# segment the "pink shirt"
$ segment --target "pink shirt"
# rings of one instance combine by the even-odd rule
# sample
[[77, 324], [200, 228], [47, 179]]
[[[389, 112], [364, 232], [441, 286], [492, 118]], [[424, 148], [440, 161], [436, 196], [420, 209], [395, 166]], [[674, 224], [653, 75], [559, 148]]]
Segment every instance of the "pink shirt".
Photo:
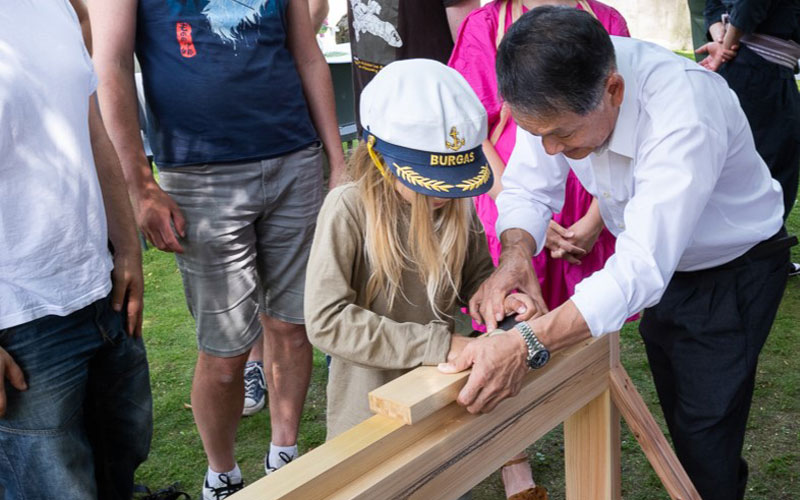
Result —
[[[462, 74], [471, 86], [487, 110], [490, 136], [499, 119], [502, 102], [499, 96], [495, 71], [496, 52], [495, 39], [497, 31], [500, 6], [506, 0], [496, 0], [470, 13], [461, 25], [457, 41], [448, 64]], [[589, 5], [598, 19], [611, 35], [630, 36], [625, 20], [620, 13], [613, 8], [598, 1], [588, 0]], [[516, 124], [509, 120], [495, 147], [502, 160], [507, 163], [515, 142]], [[507, 8], [505, 26], [511, 26], [511, 9]], [[523, 13], [528, 10], [523, 5]]]

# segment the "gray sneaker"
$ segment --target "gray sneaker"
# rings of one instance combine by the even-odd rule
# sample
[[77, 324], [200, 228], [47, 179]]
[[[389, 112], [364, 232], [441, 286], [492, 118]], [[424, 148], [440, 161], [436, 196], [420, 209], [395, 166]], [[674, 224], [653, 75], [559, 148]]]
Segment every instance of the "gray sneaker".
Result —
[[253, 361], [246, 364], [244, 374], [245, 394], [243, 412], [243, 416], [249, 416], [253, 415], [264, 408], [266, 399], [266, 389], [264, 373], [261, 362], [257, 362]]

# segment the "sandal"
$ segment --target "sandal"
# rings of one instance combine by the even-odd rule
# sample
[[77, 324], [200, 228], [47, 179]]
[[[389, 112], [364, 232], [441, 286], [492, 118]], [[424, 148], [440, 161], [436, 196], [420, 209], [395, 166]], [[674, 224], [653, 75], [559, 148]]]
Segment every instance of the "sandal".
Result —
[[535, 486], [534, 488], [530, 488], [526, 490], [516, 493], [508, 498], [508, 500], [548, 500], [548, 493], [546, 489], [539, 486]]

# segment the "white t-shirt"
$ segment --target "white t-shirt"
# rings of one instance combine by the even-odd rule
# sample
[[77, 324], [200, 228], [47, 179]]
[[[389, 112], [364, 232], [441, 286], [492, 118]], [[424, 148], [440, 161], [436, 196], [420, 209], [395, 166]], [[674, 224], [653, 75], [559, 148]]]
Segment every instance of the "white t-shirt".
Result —
[[113, 265], [107, 246], [107, 224], [91, 147], [88, 123], [88, 104], [98, 82], [83, 43], [77, 17], [67, 0], [3, 2], [0, 14], [0, 329], [22, 324], [47, 315], [67, 315], [107, 295], [111, 289], [110, 275]]

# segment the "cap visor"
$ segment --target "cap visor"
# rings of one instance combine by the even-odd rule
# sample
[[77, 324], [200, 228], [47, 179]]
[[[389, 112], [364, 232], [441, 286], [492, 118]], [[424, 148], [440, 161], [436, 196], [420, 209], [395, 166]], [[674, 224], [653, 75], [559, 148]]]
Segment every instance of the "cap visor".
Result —
[[491, 189], [494, 179], [492, 171], [482, 150], [478, 147], [467, 153], [472, 155], [472, 161], [459, 165], [447, 165], [448, 160], [454, 155], [430, 155], [429, 162], [435, 165], [412, 162], [394, 157], [390, 154], [382, 153], [386, 165], [389, 169], [401, 182], [414, 191], [424, 195], [442, 198], [462, 198], [478, 196], [487, 192]]

